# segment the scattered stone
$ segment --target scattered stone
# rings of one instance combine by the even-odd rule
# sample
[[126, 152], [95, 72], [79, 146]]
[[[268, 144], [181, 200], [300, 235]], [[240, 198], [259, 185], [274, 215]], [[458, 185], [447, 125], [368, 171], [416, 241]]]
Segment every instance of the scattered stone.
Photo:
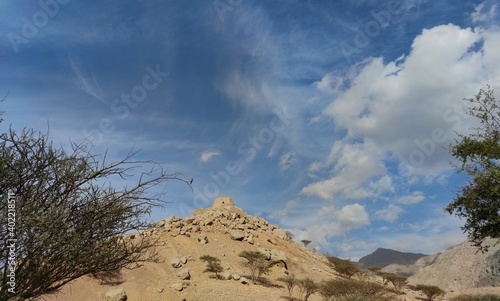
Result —
[[253, 245], [254, 244], [253, 235], [250, 235], [247, 239], [247, 241], [248, 243]]
[[286, 239], [286, 232], [285, 230], [276, 228], [277, 229], [272, 230], [272, 233], [278, 237], [278, 238], [282, 239]]
[[173, 258], [170, 263], [171, 263], [171, 265], [175, 268], [179, 268], [183, 265], [182, 264], [181, 260], [177, 258]]
[[200, 242], [202, 244], [206, 244], [208, 243], [208, 239], [206, 235], [205, 234], [201, 234], [198, 238], [198, 242]]
[[236, 280], [240, 280], [241, 276], [237, 274], [233, 274], [231, 275], [232, 279]]
[[233, 230], [230, 232], [231, 238], [231, 239], [240, 241], [244, 239], [245, 236], [243, 232], [237, 230]]
[[188, 260], [189, 259], [185, 256], [184, 256], [180, 258], [180, 260], [182, 264], [186, 264]]
[[272, 249], [271, 252], [271, 260], [276, 260], [286, 262], [286, 256], [284, 251], [280, 251], [275, 249]]
[[226, 280], [230, 280], [232, 275], [231, 273], [226, 271], [226, 272], [221, 273], [220, 276], [221, 274], [221, 279]]
[[177, 275], [179, 277], [183, 280], [189, 280], [190, 278], [190, 273], [188, 268], [184, 268], [178, 272]]
[[170, 235], [173, 237], [175, 237], [181, 234], [181, 229], [179, 228], [175, 228], [170, 231]]
[[248, 280], [244, 277], [241, 277], [239, 281], [240, 281], [241, 284], [249, 284]]
[[257, 251], [262, 254], [265, 255], [265, 259], [268, 260], [272, 259], [271, 258], [271, 253], [268, 249], [264, 248], [257, 248]]
[[182, 291], [184, 287], [182, 283], [175, 283], [170, 286], [170, 287], [178, 291]]
[[104, 297], [104, 301], [125, 301], [127, 300], [127, 296], [124, 289], [114, 289], [112, 290], [107, 292]]

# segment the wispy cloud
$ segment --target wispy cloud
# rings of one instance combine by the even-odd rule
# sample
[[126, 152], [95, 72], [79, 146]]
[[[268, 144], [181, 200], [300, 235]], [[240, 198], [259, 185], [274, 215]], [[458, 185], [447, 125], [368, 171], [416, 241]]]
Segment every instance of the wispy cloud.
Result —
[[103, 102], [105, 102], [103, 95], [104, 94], [99, 87], [94, 77], [92, 76], [91, 80], [93, 83], [89, 83], [88, 77], [85, 75], [80, 63], [76, 62], [73, 58], [69, 57], [69, 64], [73, 73], [74, 77], [74, 81], [77, 86], [85, 92]]
[[220, 156], [222, 153], [220, 151], [216, 150], [211, 150], [213, 151], [207, 151], [203, 152], [200, 156], [200, 161], [203, 162], [208, 162], [212, 157], [216, 156]]

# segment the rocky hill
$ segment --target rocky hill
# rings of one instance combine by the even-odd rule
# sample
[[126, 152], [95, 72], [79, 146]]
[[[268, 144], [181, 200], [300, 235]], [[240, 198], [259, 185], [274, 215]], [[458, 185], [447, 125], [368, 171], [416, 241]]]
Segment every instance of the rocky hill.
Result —
[[382, 268], [387, 266], [391, 264], [410, 265], [415, 263], [419, 259], [427, 255], [426, 254], [402, 252], [389, 249], [379, 248], [371, 254], [363, 257], [358, 261], [358, 266], [361, 268], [366, 268], [372, 266], [380, 267]]
[[[500, 287], [500, 245], [492, 247], [485, 253], [478, 252], [478, 249], [467, 241], [458, 245], [449, 248], [444, 252], [433, 255], [423, 257], [411, 265], [399, 265], [395, 264], [387, 266], [382, 270], [405, 275], [410, 275], [409, 282], [415, 284], [422, 284], [437, 285], [444, 289], [449, 291], [460, 290], [479, 287], [489, 287], [493, 286]], [[494, 240], [489, 240], [485, 242], [490, 245], [494, 244]]]
[[[170, 217], [156, 222], [154, 226], [139, 234], [130, 235], [124, 239], [139, 239], [143, 236], [159, 239], [158, 243], [154, 249], [163, 260], [159, 262], [147, 262], [142, 267], [131, 270], [123, 269], [119, 276], [103, 282], [91, 277], [82, 277], [65, 286], [58, 294], [43, 296], [44, 300], [51, 301], [103, 301], [182, 301], [214, 301], [287, 300], [286, 287], [277, 278], [291, 274], [299, 278], [309, 277], [317, 282], [339, 277], [334, 274], [324, 256], [293, 241], [286, 231], [268, 223], [265, 219], [247, 214], [233, 204], [230, 198], [216, 199], [213, 208], [199, 209], [186, 218]], [[281, 263], [271, 269], [263, 284], [257, 285], [251, 284], [249, 272], [243, 265], [246, 261], [237, 255], [243, 251], [258, 251], [266, 255], [269, 260], [276, 260]], [[207, 264], [199, 259], [204, 255], [209, 255], [219, 258], [224, 269], [222, 276], [225, 280], [216, 280], [208, 273], [204, 272]], [[423, 295], [405, 288], [404, 299], [408, 301], [422, 300]], [[362, 278], [382, 284], [382, 278], [372, 274], [367, 274]], [[310, 297], [308, 301], [318, 301], [323, 300], [317, 292]], [[294, 292], [294, 297], [298, 300], [298, 293]]]

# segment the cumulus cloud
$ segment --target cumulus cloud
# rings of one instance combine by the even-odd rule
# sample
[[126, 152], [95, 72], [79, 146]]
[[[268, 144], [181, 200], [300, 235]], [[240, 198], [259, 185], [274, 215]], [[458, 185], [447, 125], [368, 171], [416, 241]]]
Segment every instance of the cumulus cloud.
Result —
[[311, 247], [318, 249], [326, 247], [330, 238], [338, 236], [342, 236], [352, 230], [360, 228], [366, 225], [370, 224], [370, 220], [365, 208], [365, 207], [356, 203], [337, 209], [332, 206], [326, 206], [317, 211], [310, 223], [304, 227], [305, 226], [301, 224], [305, 221], [300, 221], [291, 222], [290, 226], [295, 227], [292, 231], [298, 240], [307, 239], [312, 240]]
[[203, 152], [200, 156], [200, 161], [205, 162], [209, 161], [212, 157], [221, 155], [221, 152], [217, 150], [213, 151], [207, 151]]
[[[481, 29], [461, 28], [452, 24], [426, 29], [414, 39], [410, 53], [387, 63], [381, 58], [372, 58], [355, 65], [345, 75], [342, 85], [337, 84], [340, 80], [328, 75], [315, 85], [321, 89], [344, 86], [343, 90], [323, 111], [323, 116], [332, 120], [336, 131], [345, 130], [346, 134], [344, 138], [333, 143], [330, 154], [324, 165], [332, 167], [332, 175], [328, 178], [323, 178], [305, 186], [301, 192], [307, 195], [316, 195], [325, 199], [333, 199], [337, 195], [347, 199], [360, 199], [377, 195], [377, 185], [389, 193], [393, 191], [389, 177], [376, 181], [386, 175], [389, 164], [397, 164], [399, 175], [411, 181], [414, 176], [435, 177], [450, 168], [447, 147], [453, 140], [456, 132], [467, 132], [472, 124], [465, 111], [463, 98], [472, 96], [489, 83], [493, 89], [500, 89], [500, 55], [495, 47], [500, 47], [500, 33], [498, 29]], [[401, 199], [403, 203], [415, 203], [422, 200], [423, 195], [414, 195], [413, 198]]]

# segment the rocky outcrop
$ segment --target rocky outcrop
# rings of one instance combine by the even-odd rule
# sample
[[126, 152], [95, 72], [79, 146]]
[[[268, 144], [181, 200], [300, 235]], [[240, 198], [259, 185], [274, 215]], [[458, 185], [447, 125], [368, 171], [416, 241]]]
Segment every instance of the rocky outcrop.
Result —
[[361, 268], [367, 268], [371, 266], [374, 266], [382, 268], [387, 266], [391, 264], [408, 265], [414, 264], [417, 260], [428, 255], [420, 253], [414, 253], [402, 252], [389, 249], [379, 248], [371, 254], [363, 257], [358, 261], [358, 266]]
[[[500, 286], [500, 245], [490, 247], [489, 251], [485, 253], [478, 252], [478, 249], [466, 241], [464, 243], [454, 246], [439, 254], [424, 257], [420, 259], [413, 265], [405, 266], [390, 265], [382, 270], [386, 271], [399, 273], [403, 272], [414, 274], [408, 279], [411, 284], [420, 284], [437, 285], [443, 289], [451, 291], [486, 286]], [[490, 245], [494, 244], [495, 240], [489, 240], [485, 242]]]

